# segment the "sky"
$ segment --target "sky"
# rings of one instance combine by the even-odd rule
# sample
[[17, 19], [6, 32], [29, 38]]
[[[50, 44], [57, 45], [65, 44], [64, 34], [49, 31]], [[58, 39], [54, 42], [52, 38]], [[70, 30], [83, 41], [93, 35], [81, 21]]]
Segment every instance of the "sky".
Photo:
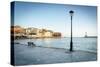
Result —
[[40, 28], [38, 29], [44, 28], [49, 30], [53, 30], [55, 32], [61, 32], [63, 37], [64, 36], [69, 37], [70, 35], [71, 23], [69, 11], [72, 10], [74, 11], [73, 18], [73, 36], [76, 37], [81, 37], [85, 35], [85, 32], [87, 32], [87, 35], [92, 36], [97, 36], [97, 7], [95, 6], [88, 6], [76, 5], [60, 4], [54, 4], [44, 3], [28, 2], [15, 2], [14, 11], [14, 24], [17, 25], [24, 27], [31, 27]]

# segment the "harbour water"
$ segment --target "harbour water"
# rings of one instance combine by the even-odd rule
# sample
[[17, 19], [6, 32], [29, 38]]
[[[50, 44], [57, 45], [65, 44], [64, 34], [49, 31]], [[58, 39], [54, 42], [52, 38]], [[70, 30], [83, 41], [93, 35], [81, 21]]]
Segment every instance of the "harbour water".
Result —
[[[22, 44], [27, 45], [27, 42], [34, 42], [36, 46], [50, 47], [58, 48], [62, 48], [69, 49], [70, 47], [70, 38], [45, 38], [43, 39], [25, 39], [19, 40], [15, 40], [15, 42], [18, 42]], [[78, 37], [74, 37], [73, 40], [73, 49], [76, 50], [82, 50], [92, 52], [97, 52], [97, 38], [88, 38]]]

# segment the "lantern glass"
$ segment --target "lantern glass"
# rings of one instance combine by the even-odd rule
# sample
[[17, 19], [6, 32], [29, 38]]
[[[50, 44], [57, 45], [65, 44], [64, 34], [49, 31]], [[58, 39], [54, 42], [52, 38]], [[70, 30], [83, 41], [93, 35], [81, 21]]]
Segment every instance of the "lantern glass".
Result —
[[70, 15], [73, 16], [74, 12], [75, 11], [70, 10], [72, 11], [69, 11]]

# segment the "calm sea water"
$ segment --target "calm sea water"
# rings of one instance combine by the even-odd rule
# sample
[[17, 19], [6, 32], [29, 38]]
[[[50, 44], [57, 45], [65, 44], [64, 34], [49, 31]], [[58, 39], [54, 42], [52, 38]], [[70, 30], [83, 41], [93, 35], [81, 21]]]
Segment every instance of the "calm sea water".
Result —
[[[20, 44], [27, 45], [27, 41], [28, 43], [30, 41], [35, 43], [37, 47], [38, 46], [49, 47], [59, 48], [63, 48], [68, 49], [70, 48], [70, 38], [47, 38], [43, 39], [25, 39], [19, 40], [15, 40], [15, 42], [19, 42]], [[93, 52], [97, 52], [97, 38], [86, 38], [78, 37], [74, 37], [73, 40], [73, 49], [76, 50], [81, 50]]]

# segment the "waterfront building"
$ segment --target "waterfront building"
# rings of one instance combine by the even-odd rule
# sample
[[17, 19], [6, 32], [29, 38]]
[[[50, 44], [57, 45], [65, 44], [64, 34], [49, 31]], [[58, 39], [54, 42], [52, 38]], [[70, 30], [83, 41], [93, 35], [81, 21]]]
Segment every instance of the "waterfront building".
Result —
[[39, 29], [31, 27], [30, 28], [26, 28], [25, 30], [26, 34], [25, 35], [29, 38], [36, 38], [37, 36], [37, 30]]
[[47, 30], [44, 35], [46, 37], [53, 37], [53, 31], [49, 30]]
[[20, 38], [24, 37], [25, 29], [19, 26], [11, 26], [11, 36], [13, 36], [15, 38]]
[[54, 32], [53, 35], [53, 37], [61, 37], [61, 33], [59, 32]]
[[24, 38], [22, 37], [27, 38], [46, 38], [57, 37], [61, 37], [61, 33], [59, 32], [54, 32], [51, 30], [44, 29], [40, 29], [32, 27], [27, 28], [23, 28], [19, 26], [12, 26], [11, 28], [11, 32], [12, 34], [11, 35], [15, 37], [13, 38]]

